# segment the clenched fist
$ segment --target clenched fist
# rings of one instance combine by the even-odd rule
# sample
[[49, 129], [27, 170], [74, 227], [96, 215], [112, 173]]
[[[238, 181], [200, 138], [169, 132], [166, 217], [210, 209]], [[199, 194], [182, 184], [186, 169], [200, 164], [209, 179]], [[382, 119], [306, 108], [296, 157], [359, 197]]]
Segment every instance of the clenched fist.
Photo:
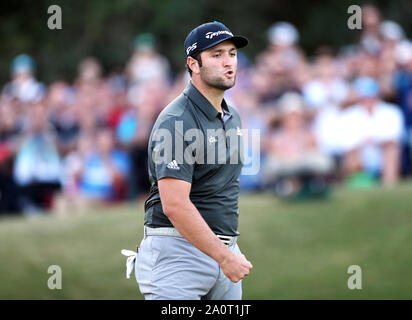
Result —
[[243, 254], [236, 254], [232, 253], [232, 254], [226, 257], [220, 264], [220, 266], [223, 272], [231, 281], [236, 283], [242, 279], [249, 274], [253, 266], [246, 258]]

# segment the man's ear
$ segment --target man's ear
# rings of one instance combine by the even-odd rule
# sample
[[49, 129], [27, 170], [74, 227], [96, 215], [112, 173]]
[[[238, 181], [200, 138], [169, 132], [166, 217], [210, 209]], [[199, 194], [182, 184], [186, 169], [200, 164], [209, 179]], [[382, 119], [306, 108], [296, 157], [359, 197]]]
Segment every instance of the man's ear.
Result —
[[192, 73], [198, 74], [199, 72], [200, 74], [200, 69], [199, 64], [197, 60], [190, 56], [187, 59], [187, 64], [192, 71]]

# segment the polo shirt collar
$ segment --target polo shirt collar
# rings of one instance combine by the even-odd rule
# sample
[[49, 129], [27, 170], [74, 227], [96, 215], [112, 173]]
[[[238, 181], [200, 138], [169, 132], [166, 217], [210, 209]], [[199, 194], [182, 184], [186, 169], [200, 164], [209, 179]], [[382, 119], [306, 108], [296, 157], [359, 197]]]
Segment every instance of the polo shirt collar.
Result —
[[[197, 89], [192, 83], [190, 80], [183, 92], [203, 113], [207, 116], [209, 120], [213, 120], [217, 117], [219, 113], [213, 106]], [[231, 115], [225, 100], [223, 98], [222, 105], [222, 109], [224, 113]]]

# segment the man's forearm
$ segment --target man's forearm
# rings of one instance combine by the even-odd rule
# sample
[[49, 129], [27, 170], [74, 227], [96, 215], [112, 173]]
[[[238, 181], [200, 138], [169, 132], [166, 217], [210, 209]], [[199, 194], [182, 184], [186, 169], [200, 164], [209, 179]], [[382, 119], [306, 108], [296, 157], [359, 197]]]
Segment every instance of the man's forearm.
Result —
[[171, 222], [181, 235], [201, 251], [215, 260], [220, 264], [226, 257], [232, 253], [230, 250], [212, 231], [191, 201], [185, 201], [165, 212]]

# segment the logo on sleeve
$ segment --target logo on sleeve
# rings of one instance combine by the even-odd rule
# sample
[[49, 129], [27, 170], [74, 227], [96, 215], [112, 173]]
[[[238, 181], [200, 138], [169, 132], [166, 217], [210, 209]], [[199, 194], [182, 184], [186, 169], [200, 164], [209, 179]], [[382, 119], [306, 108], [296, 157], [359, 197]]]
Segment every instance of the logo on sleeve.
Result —
[[167, 168], [174, 170], [180, 170], [180, 168], [177, 163], [176, 160], [171, 161], [168, 165], [167, 163]]

